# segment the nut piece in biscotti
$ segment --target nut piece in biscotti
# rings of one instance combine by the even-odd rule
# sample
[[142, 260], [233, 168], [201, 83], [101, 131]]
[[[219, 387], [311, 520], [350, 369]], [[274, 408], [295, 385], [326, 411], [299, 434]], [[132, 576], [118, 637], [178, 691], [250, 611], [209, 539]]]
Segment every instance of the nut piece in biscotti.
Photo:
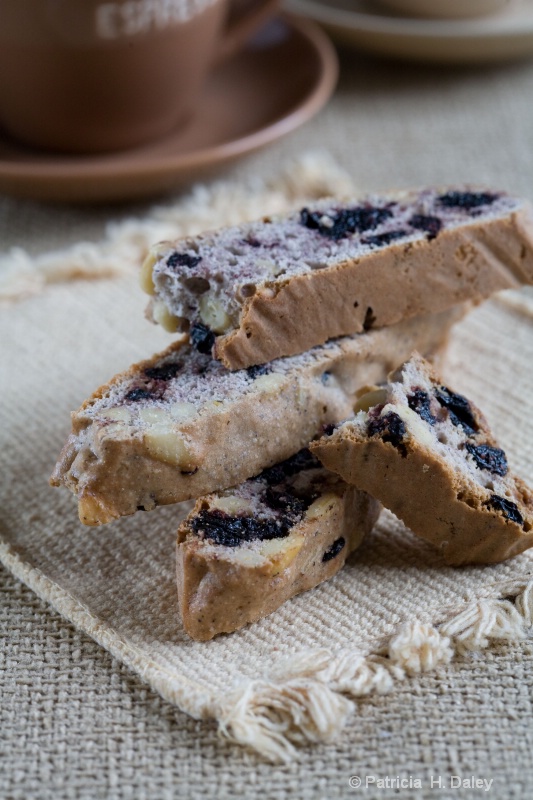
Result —
[[533, 546], [533, 493], [523, 481], [511, 473], [505, 453], [495, 440], [483, 415], [473, 403], [443, 384], [431, 368], [418, 354], [414, 354], [385, 387], [376, 389], [359, 399], [357, 416], [335, 428], [331, 436], [325, 436], [310, 447], [326, 467], [377, 498], [407, 524], [415, 533], [438, 547], [450, 565], [498, 563]]
[[331, 338], [393, 324], [408, 317], [438, 312], [466, 300], [478, 301], [498, 291], [533, 282], [533, 214], [529, 203], [497, 191], [482, 191], [462, 187], [448, 190], [427, 189], [347, 200], [325, 199], [293, 213], [155, 246], [147, 257], [142, 270], [142, 286], [152, 297], [147, 314], [171, 331], [188, 331], [192, 344], [204, 353], [211, 353], [230, 369], [240, 369], [302, 352]]
[[230, 372], [219, 362], [187, 345], [176, 344], [160, 355], [136, 365], [101, 388], [72, 415], [73, 429], [51, 479], [52, 485], [65, 485], [78, 496], [80, 520], [92, 526], [143, 510], [196, 497], [238, 484], [303, 447], [327, 425], [350, 416], [356, 391], [366, 383], [380, 381], [416, 348], [428, 355], [444, 345], [450, 326], [465, 310], [460, 308], [437, 315], [403, 322], [393, 328], [377, 330], [328, 343], [299, 356], [278, 360], [268, 365]]
[[380, 505], [367, 494], [358, 490], [327, 470], [306, 449], [236, 487], [200, 499], [178, 531], [177, 554], [177, 578], [179, 605], [186, 632], [195, 640], [208, 640], [218, 634], [232, 632], [271, 613], [291, 597], [315, 586], [337, 573], [373, 526], [379, 514]]

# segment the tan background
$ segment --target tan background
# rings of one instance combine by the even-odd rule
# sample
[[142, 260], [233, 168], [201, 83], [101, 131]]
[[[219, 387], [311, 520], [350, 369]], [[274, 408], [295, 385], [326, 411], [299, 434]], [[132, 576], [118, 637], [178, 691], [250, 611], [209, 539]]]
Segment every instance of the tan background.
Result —
[[[172, 708], [88, 638], [80, 634], [2, 569], [1, 623], [6, 643], [3, 651], [0, 798], [254, 797], [308, 798], [393, 796], [391, 791], [354, 791], [347, 786], [350, 775], [410, 775], [423, 779], [427, 789], [401, 792], [400, 797], [480, 797], [483, 791], [439, 792], [428, 790], [428, 775], [472, 775], [495, 780], [490, 797], [527, 798], [533, 790], [533, 712], [531, 699], [533, 650], [530, 642], [470, 657], [422, 678], [401, 684], [393, 695], [361, 701], [357, 715], [336, 744], [304, 750], [297, 764], [276, 768], [237, 747], [219, 745], [214, 724], [196, 722]], [[269, 174], [285, 159], [317, 146], [328, 149], [363, 189], [426, 183], [487, 182], [533, 197], [533, 64], [451, 70], [385, 64], [344, 55], [341, 83], [333, 100], [320, 116], [295, 135], [233, 169], [233, 175]], [[2, 249], [19, 244], [36, 253], [84, 239], [100, 239], [106, 221], [134, 213], [143, 216], [149, 205], [91, 210], [42, 206], [1, 198], [0, 219]]]

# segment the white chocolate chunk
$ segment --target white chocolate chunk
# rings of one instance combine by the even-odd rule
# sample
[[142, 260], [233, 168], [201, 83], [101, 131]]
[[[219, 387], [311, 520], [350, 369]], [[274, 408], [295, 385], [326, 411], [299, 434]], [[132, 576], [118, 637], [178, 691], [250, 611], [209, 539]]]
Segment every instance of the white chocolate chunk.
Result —
[[160, 242], [151, 247], [141, 267], [140, 278], [140, 286], [148, 295], [155, 295], [155, 286], [153, 280], [153, 268], [156, 262], [162, 254], [172, 249], [172, 243], [168, 242]]
[[253, 508], [251, 503], [243, 498], [231, 495], [233, 496], [215, 497], [212, 503], [212, 507], [223, 511], [231, 516], [249, 514], [253, 512]]
[[322, 495], [310, 505], [306, 512], [305, 517], [307, 519], [317, 519], [331, 512], [335, 504], [339, 502], [339, 496], [330, 492]]
[[267, 563], [265, 558], [257, 551], [245, 549], [238, 549], [233, 552], [233, 557], [240, 567], [248, 568], [252, 569], [256, 567], [261, 567]]
[[105, 410], [101, 413], [101, 417], [106, 420], [120, 421], [125, 422], [130, 422], [132, 418], [130, 411], [124, 406], [117, 407], [111, 408]]
[[172, 333], [176, 332], [180, 329], [183, 322], [183, 318], [174, 315], [169, 312], [167, 307], [162, 301], [152, 301], [151, 310], [152, 319], [163, 327], [167, 331]]
[[304, 535], [292, 532], [287, 538], [267, 540], [262, 546], [260, 550], [260, 554], [272, 561], [272, 574], [276, 574], [286, 568], [294, 559], [300, 551], [304, 543]]
[[150, 428], [146, 431], [143, 438], [144, 444], [152, 456], [157, 459], [167, 463], [179, 466], [183, 471], [191, 471], [197, 466], [192, 458], [182, 437], [169, 426], [161, 424]]
[[215, 297], [206, 294], [201, 297], [199, 301], [199, 311], [202, 322], [216, 334], [222, 334], [231, 328], [231, 320], [219, 300]]
[[269, 373], [271, 374], [262, 375], [256, 378], [252, 386], [253, 390], [257, 390], [269, 393], [274, 393], [283, 386], [286, 381], [286, 377], [278, 373]]
[[361, 411], [367, 411], [372, 407], [386, 402], [387, 398], [387, 390], [384, 388], [375, 387], [359, 395], [354, 406], [354, 413]]

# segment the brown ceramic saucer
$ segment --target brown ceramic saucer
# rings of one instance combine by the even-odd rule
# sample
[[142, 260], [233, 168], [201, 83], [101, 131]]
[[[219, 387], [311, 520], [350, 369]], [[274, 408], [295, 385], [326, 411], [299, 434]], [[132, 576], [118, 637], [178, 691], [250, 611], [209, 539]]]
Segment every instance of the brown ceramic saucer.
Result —
[[319, 111], [329, 98], [334, 88], [338, 71], [336, 54], [326, 35], [313, 23], [286, 15], [272, 21], [252, 40], [244, 51], [214, 71], [200, 99], [196, 115], [187, 126], [149, 145], [115, 154], [103, 156], [66, 156], [34, 151], [12, 141], [0, 130], [0, 192], [33, 199], [66, 202], [107, 202], [151, 196], [194, 181], [235, 159], [262, 147], [297, 128]]

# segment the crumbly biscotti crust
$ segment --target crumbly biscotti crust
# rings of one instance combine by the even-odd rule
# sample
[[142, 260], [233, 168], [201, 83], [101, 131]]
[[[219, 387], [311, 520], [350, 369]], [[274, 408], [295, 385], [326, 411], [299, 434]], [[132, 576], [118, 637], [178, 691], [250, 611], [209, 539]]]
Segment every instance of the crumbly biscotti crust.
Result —
[[397, 379], [361, 399], [362, 405], [371, 405], [309, 447], [326, 467], [377, 498], [400, 518], [417, 534], [436, 546], [450, 565], [498, 563], [533, 546], [533, 493], [524, 481], [510, 472], [505, 454], [496, 442], [482, 413], [472, 402], [444, 386], [436, 373], [416, 354], [400, 371]]
[[316, 586], [336, 574], [376, 522], [380, 508], [378, 502], [325, 469], [305, 451], [235, 488], [201, 498], [179, 529], [177, 541], [177, 581], [179, 606], [185, 630], [195, 640], [206, 641], [221, 633], [229, 633], [270, 614], [289, 598]]
[[500, 192], [460, 189], [427, 189], [347, 200], [326, 199], [298, 212], [156, 246], [143, 266], [143, 286], [153, 297], [148, 314], [170, 329], [187, 329], [194, 344], [222, 361], [230, 369], [238, 369], [299, 353], [331, 338], [393, 324], [408, 317], [440, 311], [464, 300], [479, 301], [497, 291], [533, 282], [533, 211], [528, 203]]
[[342, 338], [295, 357], [277, 360], [263, 368], [229, 373], [221, 364], [185, 345], [175, 344], [164, 353], [136, 365], [101, 388], [72, 415], [73, 432], [64, 447], [51, 479], [52, 485], [65, 485], [78, 497], [80, 521], [95, 526], [142, 509], [151, 510], [157, 506], [197, 497], [237, 484], [296, 452], [328, 425], [350, 416], [355, 392], [363, 385], [381, 380], [416, 348], [425, 354], [433, 353], [445, 345], [450, 327], [466, 310], [462, 307], [436, 315], [405, 321], [394, 327]]

